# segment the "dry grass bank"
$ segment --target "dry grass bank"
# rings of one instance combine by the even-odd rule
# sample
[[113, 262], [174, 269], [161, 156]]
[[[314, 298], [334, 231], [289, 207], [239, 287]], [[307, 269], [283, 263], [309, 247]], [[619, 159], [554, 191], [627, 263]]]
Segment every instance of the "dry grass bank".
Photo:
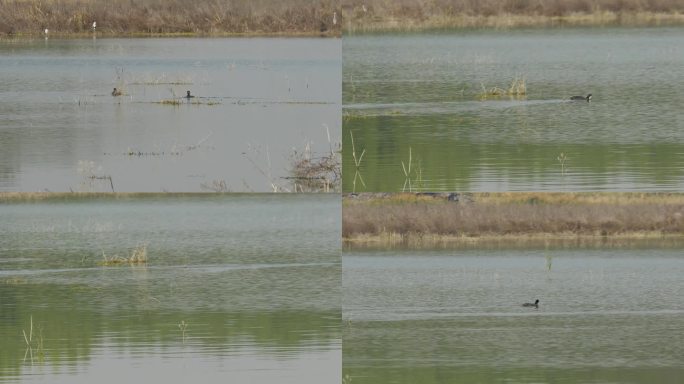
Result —
[[96, 32], [100, 35], [180, 34], [201, 35], [240, 34], [253, 35], [340, 35], [340, 22], [333, 26], [333, 11], [340, 15], [339, 2], [332, 0], [237, 0], [233, 1], [215, 0], [141, 0], [137, 1], [123, 0], [0, 0], [0, 34], [20, 34], [39, 35], [48, 27], [50, 35], [79, 35], [92, 33], [92, 22], [97, 21]]
[[604, 193], [475, 193], [459, 196], [459, 202], [446, 200], [446, 195], [387, 194], [372, 194], [353, 197], [346, 195], [343, 201], [343, 238], [348, 242], [414, 243], [469, 242], [500, 240], [513, 241], [536, 239], [570, 239], [580, 237], [593, 238], [627, 238], [646, 239], [667, 236], [684, 236], [684, 194]]
[[25, 203], [49, 201], [79, 201], [101, 199], [109, 199], [113, 200], [120, 199], [138, 199], [145, 198], [156, 199], [160, 197], [169, 198], [208, 197], [208, 198], [225, 195], [235, 196], [242, 195], [252, 195], [248, 193], [231, 193], [197, 192], [188, 193], [180, 192], [117, 192], [113, 193], [107, 192], [0, 192], [0, 204], [7, 203]]
[[377, 32], [386, 31], [412, 31], [436, 29], [490, 28], [504, 29], [508, 28], [574, 26], [641, 26], [684, 25], [684, 2], [673, 0], [398, 0], [349, 0], [344, 2], [343, 11], [345, 33]]

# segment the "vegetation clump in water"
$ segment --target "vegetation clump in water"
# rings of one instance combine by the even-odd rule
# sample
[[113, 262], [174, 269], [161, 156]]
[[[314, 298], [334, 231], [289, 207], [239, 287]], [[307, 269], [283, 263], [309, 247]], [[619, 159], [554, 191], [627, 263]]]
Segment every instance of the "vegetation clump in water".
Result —
[[512, 98], [521, 98], [527, 96], [527, 91], [525, 79], [524, 77], [516, 77], [512, 82], [508, 89], [504, 89], [497, 86], [488, 88], [483, 84], [481, 84], [482, 92], [477, 96], [481, 100], [485, 100], [489, 97], [497, 97], [508, 96]]
[[103, 250], [102, 252], [103, 260], [100, 264], [103, 266], [114, 266], [128, 264], [133, 265], [146, 264], [148, 260], [147, 253], [147, 244], [140, 244], [131, 251], [129, 256], [125, 257], [115, 255], [108, 257]]
[[340, 152], [332, 150], [328, 153], [321, 156], [314, 156], [308, 144], [303, 152], [294, 151], [291, 157], [291, 168], [290, 172], [291, 176], [287, 177], [293, 184], [295, 192], [339, 192], [341, 185], [341, 165]]

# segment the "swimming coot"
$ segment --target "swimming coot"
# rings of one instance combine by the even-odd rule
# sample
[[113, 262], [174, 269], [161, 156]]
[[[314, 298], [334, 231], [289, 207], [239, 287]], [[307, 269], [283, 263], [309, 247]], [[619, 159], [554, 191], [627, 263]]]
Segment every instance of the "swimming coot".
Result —
[[534, 303], [525, 303], [521, 305], [524, 307], [533, 307], [538, 308], [539, 302], [539, 301], [537, 298]]
[[592, 96], [592, 94], [588, 94], [586, 97], [582, 96], [573, 96], [569, 99], [571, 100], [580, 101], [585, 101], [589, 102], [591, 100]]
[[195, 96], [190, 94], [192, 93], [188, 90], [186, 95], [185, 97], [189, 99], [192, 98], [196, 97]]

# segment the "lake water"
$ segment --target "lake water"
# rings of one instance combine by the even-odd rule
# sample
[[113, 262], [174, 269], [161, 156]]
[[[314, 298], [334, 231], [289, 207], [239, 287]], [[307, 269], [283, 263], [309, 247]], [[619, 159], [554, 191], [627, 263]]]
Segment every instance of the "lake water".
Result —
[[[591, 29], [563, 29], [350, 36], [343, 40], [343, 93], [344, 191], [458, 190], [481, 191], [682, 190], [684, 186], [684, 112], [682, 108], [684, 81], [684, 28], [635, 29], [595, 28]], [[508, 89], [516, 77], [525, 79], [527, 94], [523, 97], [479, 97], [483, 87]], [[350, 133], [354, 135], [357, 159], [365, 149], [359, 172], [355, 172]], [[569, 102], [569, 96], [593, 94], [592, 102]]]
[[[50, 40], [0, 39], [0, 191], [166, 191], [273, 191], [273, 184], [289, 190], [290, 156], [295, 148], [301, 153], [309, 143], [314, 155], [326, 154], [340, 139], [341, 39], [299, 38], [147, 38], [143, 39], [95, 39]], [[124, 91], [120, 98], [111, 95], [114, 86]], [[183, 97], [188, 89], [195, 97], [189, 101]]]
[[[102, 383], [141, 382], [185, 383], [192, 380], [207, 383], [243, 382], [258, 383], [339, 383], [341, 372], [340, 290], [341, 284], [340, 241], [340, 198], [332, 195], [244, 195], [164, 196], [135, 198], [57, 199], [42, 202], [0, 204], [0, 382]], [[139, 244], [147, 244], [147, 265], [101, 266], [102, 256], [126, 256]]]
[[[658, 247], [649, 249], [473, 249], [446, 251], [348, 251], [343, 256], [343, 374], [354, 383], [435, 383], [455, 382], [472, 383], [496, 382], [517, 383], [677, 383], [684, 374], [684, 300], [680, 293], [684, 288], [684, 259], [681, 248], [670, 249]], [[540, 308], [525, 308], [520, 304], [540, 299]]]

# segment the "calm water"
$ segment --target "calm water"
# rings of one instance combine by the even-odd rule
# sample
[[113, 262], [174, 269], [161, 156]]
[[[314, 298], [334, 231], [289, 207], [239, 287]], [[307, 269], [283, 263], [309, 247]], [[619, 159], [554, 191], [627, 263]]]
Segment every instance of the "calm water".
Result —
[[[344, 191], [456, 190], [487, 191], [542, 190], [563, 191], [592, 190], [682, 190], [684, 186], [684, 113], [682, 108], [684, 81], [684, 29], [572, 29], [365, 36], [351, 36], [343, 41], [343, 95]], [[508, 89], [515, 77], [524, 77], [528, 94], [521, 98], [499, 97], [480, 101], [482, 86]], [[354, 135], [357, 157], [365, 149], [359, 172], [355, 174], [350, 132]], [[569, 96], [593, 94], [593, 102], [569, 102]], [[402, 170], [402, 161], [407, 169], [411, 151], [411, 172]]]
[[[682, 249], [609, 250], [605, 249], [415, 251], [370, 252], [352, 251], [343, 254], [343, 375], [349, 375], [354, 383], [473, 383], [496, 382], [519, 383], [670, 383], [681, 382], [684, 370], [684, 300], [680, 293], [684, 290]], [[521, 303], [540, 299], [540, 308], [523, 308]]]
[[[20, 204], [0, 204], [0, 370], [0, 381], [83, 383], [120, 381], [182, 383], [197, 379], [201, 382], [300, 383], [339, 383], [341, 371], [340, 292], [340, 196], [245, 196], [152, 197], [131, 199], [70, 200]], [[148, 265], [101, 266], [102, 254], [125, 256], [138, 244], [147, 244]], [[22, 331], [31, 339], [29, 349]]]
[[[287, 176], [293, 149], [302, 151], [309, 142], [315, 154], [329, 152], [328, 131], [333, 144], [340, 141], [341, 45], [340, 39], [290, 38], [165, 38], [161, 39], [0, 40], [0, 191], [112, 191], [112, 182], [91, 177], [112, 176], [114, 191], [197, 191], [221, 188], [234, 191], [272, 191], [271, 183], [291, 189]], [[190, 104], [182, 97], [187, 89], [197, 96]], [[121, 97], [110, 96], [114, 87], [124, 90]], [[180, 105], [159, 104], [163, 101], [177, 101]]]

